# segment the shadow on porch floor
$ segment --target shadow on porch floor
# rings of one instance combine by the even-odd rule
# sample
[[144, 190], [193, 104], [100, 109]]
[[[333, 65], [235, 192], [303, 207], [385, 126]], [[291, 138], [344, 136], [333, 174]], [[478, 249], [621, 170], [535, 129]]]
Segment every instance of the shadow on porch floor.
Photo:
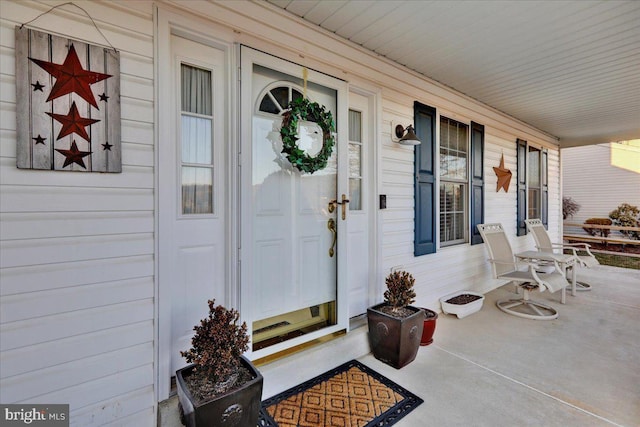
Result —
[[[268, 397], [352, 358], [356, 358], [424, 399], [424, 403], [395, 425], [402, 427], [430, 425], [445, 426], [611, 426], [640, 426], [640, 279], [640, 271], [602, 266], [579, 272], [579, 278], [593, 284], [592, 292], [579, 292], [575, 298], [568, 293], [566, 306], [559, 303], [560, 294], [534, 293], [535, 299], [546, 300], [560, 311], [558, 319], [551, 321], [535, 321], [518, 318], [499, 311], [494, 301], [513, 292], [513, 286], [505, 286], [488, 293], [482, 311], [463, 319], [441, 314], [438, 320], [434, 344], [421, 348], [415, 361], [400, 370], [389, 367], [367, 354], [366, 327], [356, 329], [345, 337], [328, 344], [335, 347], [329, 351], [312, 350], [261, 367], [265, 380], [264, 397]], [[159, 426], [164, 427], [177, 427], [177, 403], [171, 399], [160, 404]]]

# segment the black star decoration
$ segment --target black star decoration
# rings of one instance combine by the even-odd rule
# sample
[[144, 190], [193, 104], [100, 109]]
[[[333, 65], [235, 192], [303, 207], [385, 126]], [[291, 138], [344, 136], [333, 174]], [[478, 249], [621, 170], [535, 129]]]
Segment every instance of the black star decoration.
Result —
[[47, 139], [43, 137], [39, 134], [37, 135], [39, 136], [32, 138], [35, 142], [36, 146], [37, 144], [41, 144], [45, 145], [45, 142], [43, 142]]
[[105, 151], [111, 151], [111, 147], [114, 145], [109, 144], [108, 141], [103, 144], [102, 144], [104, 152]]
[[108, 98], [110, 97], [105, 94], [107, 93], [103, 93], [99, 95], [100, 101], [108, 102]]
[[43, 92], [43, 88], [46, 87], [39, 82], [37, 80], [35, 84], [31, 84], [33, 87], [33, 91], [39, 91]]

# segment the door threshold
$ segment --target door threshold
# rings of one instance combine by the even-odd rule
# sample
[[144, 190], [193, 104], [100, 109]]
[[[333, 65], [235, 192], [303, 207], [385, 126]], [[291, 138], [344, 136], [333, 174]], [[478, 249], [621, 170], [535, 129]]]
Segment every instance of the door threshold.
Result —
[[346, 335], [346, 328], [332, 333], [298, 345], [280, 351], [263, 357], [252, 361], [253, 364], [258, 367], [287, 357], [304, 350], [333, 340], [341, 336]]

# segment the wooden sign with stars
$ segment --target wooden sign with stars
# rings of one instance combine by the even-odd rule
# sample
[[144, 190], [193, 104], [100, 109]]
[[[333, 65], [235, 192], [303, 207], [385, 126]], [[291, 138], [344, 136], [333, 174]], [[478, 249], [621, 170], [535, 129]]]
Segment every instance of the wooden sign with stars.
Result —
[[16, 78], [17, 164], [17, 168], [96, 172], [121, 172], [120, 73], [120, 54], [114, 50], [48, 34], [24, 27], [16, 27]]

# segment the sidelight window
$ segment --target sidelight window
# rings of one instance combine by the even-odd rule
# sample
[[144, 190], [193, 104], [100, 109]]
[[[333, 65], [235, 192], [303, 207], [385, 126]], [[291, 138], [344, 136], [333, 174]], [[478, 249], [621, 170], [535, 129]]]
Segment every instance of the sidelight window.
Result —
[[362, 210], [362, 154], [363, 150], [362, 131], [362, 112], [349, 109], [349, 191], [350, 197], [349, 210]]
[[203, 69], [182, 63], [181, 68], [181, 151], [180, 156], [182, 203], [182, 213], [186, 215], [193, 214], [210, 214], [214, 212], [213, 199], [213, 147], [212, 74], [210, 70]]

